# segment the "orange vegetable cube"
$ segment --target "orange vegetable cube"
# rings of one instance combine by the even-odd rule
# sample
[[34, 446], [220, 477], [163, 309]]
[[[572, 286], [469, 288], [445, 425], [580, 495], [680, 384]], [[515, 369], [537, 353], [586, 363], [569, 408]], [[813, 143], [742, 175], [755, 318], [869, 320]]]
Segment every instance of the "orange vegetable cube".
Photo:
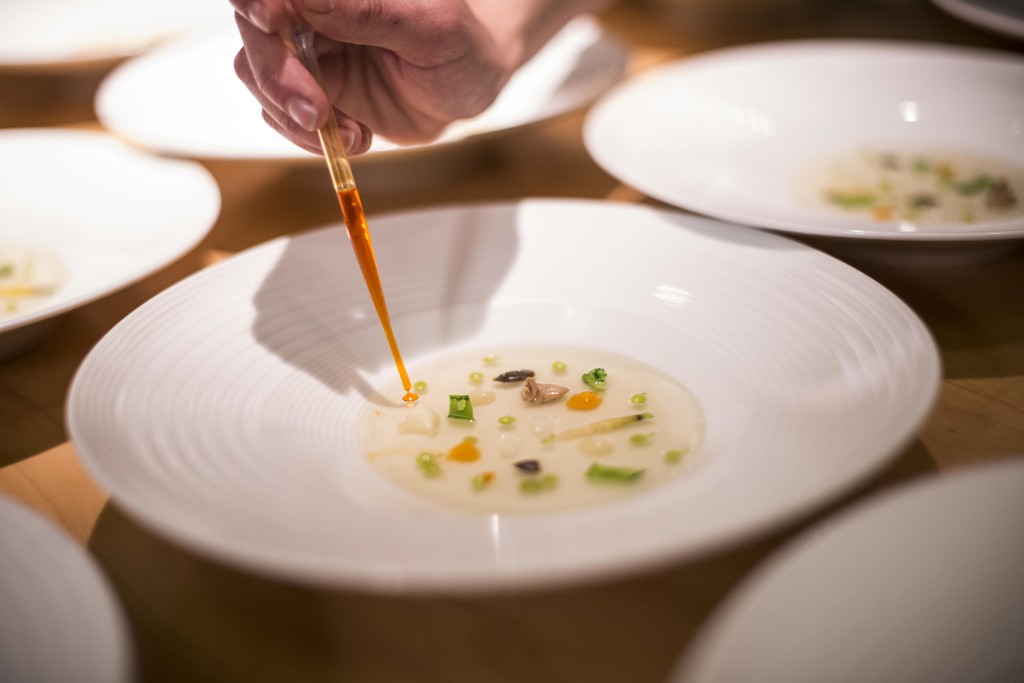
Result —
[[480, 459], [481, 454], [475, 443], [475, 439], [465, 439], [448, 451], [447, 459], [460, 462], [472, 462]]

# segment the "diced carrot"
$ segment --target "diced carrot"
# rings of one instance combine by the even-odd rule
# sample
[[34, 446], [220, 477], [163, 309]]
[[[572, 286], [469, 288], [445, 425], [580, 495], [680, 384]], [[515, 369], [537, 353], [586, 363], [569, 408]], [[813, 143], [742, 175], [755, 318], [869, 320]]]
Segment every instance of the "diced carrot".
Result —
[[472, 462], [478, 460], [481, 456], [480, 452], [473, 440], [464, 440], [448, 451], [447, 459], [459, 462]]

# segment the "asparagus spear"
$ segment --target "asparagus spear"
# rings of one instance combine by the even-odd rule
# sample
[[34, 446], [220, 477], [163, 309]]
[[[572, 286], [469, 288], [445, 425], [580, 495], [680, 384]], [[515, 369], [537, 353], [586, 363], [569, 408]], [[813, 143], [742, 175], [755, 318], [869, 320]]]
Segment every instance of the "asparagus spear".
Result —
[[544, 438], [545, 443], [558, 439], [574, 438], [612, 431], [640, 421], [653, 419], [654, 414], [647, 412], [624, 416], [604, 419], [589, 423], [578, 427], [567, 429]]

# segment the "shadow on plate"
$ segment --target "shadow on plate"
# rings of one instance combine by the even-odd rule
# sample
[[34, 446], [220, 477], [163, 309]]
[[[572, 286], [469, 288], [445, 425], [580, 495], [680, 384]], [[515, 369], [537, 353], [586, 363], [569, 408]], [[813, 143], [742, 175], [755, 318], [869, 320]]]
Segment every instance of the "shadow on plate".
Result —
[[[252, 332], [258, 343], [296, 369], [312, 377], [335, 392], [342, 393], [353, 387], [369, 399], [377, 391], [366, 383], [365, 374], [393, 363], [380, 323], [345, 232], [339, 229], [289, 241], [253, 298], [257, 313]], [[486, 314], [489, 300], [512, 265], [517, 251], [517, 208], [511, 204], [497, 217], [472, 210], [463, 211], [456, 222], [449, 219], [430, 225], [412, 225], [404, 218], [375, 220], [371, 232], [381, 280], [397, 342], [405, 359], [452, 344], [472, 334]], [[410, 261], [408, 253], [419, 255]]]

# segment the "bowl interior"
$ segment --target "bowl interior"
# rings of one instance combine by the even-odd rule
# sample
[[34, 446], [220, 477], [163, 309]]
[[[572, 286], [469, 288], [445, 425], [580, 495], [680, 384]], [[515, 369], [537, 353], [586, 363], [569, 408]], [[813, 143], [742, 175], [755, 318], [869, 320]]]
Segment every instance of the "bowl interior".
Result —
[[596, 576], [691, 554], [754, 532], [822, 501], [879, 466], [908, 438], [935, 398], [939, 368], [934, 344], [918, 319], [886, 290], [837, 260], [778, 237], [706, 220], [621, 205], [555, 200], [456, 208], [370, 219], [395, 334], [409, 368], [455, 350], [549, 343], [606, 350], [652, 365], [691, 389], [705, 410], [706, 428], [699, 467], [690, 475], [619, 503], [544, 515], [481, 515], [450, 509], [402, 491], [373, 471], [358, 447], [356, 419], [380, 385], [392, 382], [395, 370], [344, 234], [336, 228], [267, 244], [193, 277], [150, 302], [119, 325], [86, 360], [71, 393], [68, 423], [89, 467], [129, 511], [189, 545], [263, 571], [390, 590], [495, 588]]

